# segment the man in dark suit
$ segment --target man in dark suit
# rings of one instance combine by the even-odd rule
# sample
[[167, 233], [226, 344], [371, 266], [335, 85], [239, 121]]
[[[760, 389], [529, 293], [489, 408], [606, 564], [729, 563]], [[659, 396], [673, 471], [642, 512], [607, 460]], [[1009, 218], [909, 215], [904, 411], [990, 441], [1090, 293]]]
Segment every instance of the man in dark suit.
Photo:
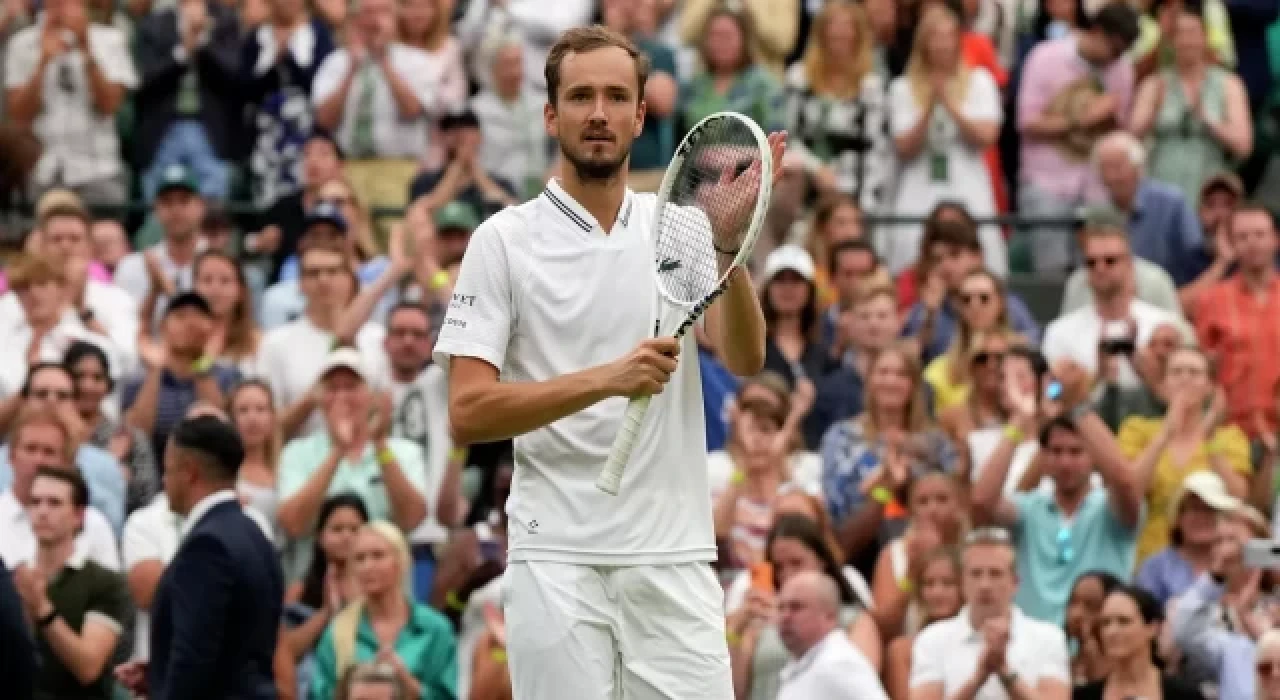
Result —
[[241, 141], [242, 103], [238, 95], [240, 37], [238, 24], [233, 12], [224, 8], [222, 3], [205, 0], [180, 0], [174, 7], [158, 10], [141, 21], [137, 28], [136, 53], [141, 76], [136, 94], [135, 164], [144, 170], [142, 180], [146, 198], [154, 197], [161, 175], [172, 165], [185, 165], [196, 173], [201, 186], [200, 194], [210, 200], [224, 201], [229, 197], [230, 169], [228, 162], [240, 155], [234, 150]]
[[172, 510], [182, 518], [179, 548], [160, 581], [151, 607], [151, 659], [145, 670], [137, 664], [126, 664], [117, 674], [123, 684], [153, 700], [275, 700], [277, 694], [271, 671], [282, 613], [283, 579], [276, 553], [258, 525], [244, 514], [234, 489], [245, 450], [233, 426], [216, 416], [201, 415], [184, 420], [174, 431], [165, 454], [165, 489]]

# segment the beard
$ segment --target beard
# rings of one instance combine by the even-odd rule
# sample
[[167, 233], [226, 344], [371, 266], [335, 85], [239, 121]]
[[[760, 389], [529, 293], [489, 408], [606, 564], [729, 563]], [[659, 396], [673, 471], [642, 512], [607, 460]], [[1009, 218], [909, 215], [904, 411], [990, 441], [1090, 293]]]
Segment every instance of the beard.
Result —
[[621, 172], [629, 157], [630, 151], [629, 143], [625, 148], [621, 148], [616, 158], [610, 159], [595, 159], [566, 147], [562, 144], [561, 151], [565, 158], [573, 168], [578, 179], [583, 182], [604, 182], [614, 179]]

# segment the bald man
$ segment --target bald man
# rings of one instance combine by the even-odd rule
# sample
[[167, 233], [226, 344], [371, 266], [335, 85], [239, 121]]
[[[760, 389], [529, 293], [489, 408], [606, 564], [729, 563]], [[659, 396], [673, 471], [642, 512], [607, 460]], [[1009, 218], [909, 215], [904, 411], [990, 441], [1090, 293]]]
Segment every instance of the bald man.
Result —
[[791, 577], [783, 586], [778, 599], [779, 635], [793, 658], [781, 672], [781, 686], [777, 700], [888, 700], [875, 670], [857, 648], [852, 644], [839, 625], [840, 594], [836, 584], [827, 575], [817, 572], [804, 572]]

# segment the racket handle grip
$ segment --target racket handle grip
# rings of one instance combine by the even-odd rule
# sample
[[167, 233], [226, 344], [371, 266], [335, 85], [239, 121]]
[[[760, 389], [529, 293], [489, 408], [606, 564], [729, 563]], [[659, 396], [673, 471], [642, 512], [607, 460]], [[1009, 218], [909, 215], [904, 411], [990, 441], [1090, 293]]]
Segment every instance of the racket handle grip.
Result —
[[644, 396], [630, 400], [623, 418], [622, 424], [616, 437], [608, 459], [596, 483], [597, 488], [606, 493], [617, 496], [624, 471], [629, 460], [650, 402], [651, 397]]

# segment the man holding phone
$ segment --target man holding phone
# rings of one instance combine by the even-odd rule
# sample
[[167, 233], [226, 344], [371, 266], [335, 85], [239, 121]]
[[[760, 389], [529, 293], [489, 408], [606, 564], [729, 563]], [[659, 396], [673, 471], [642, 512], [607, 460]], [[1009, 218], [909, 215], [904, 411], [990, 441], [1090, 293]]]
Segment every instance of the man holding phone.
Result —
[[[1088, 399], [1090, 383], [1088, 374], [1068, 360], [1053, 367], [1053, 378], [1039, 397], [1029, 394], [1010, 373], [1005, 378], [1011, 417], [994, 452], [980, 468], [971, 496], [975, 521], [1011, 529], [1018, 562], [1018, 607], [1028, 615], [1056, 625], [1062, 621], [1071, 591], [1079, 575], [1092, 571], [1105, 571], [1125, 580], [1133, 570], [1136, 539], [1142, 519], [1146, 485], [1140, 472], [1124, 458], [1111, 432], [1092, 409]], [[1027, 435], [1040, 435], [1039, 467], [1052, 482], [1052, 489], [1035, 489], [1010, 496], [1004, 495], [1004, 485], [1016, 451]], [[1104, 488], [1094, 489], [1093, 472], [1101, 477]]]
[[[1238, 503], [1234, 512], [1221, 514], [1209, 569], [1175, 604], [1170, 620], [1174, 637], [1189, 670], [1202, 672], [1217, 685], [1219, 700], [1253, 700], [1256, 696], [1256, 678], [1253, 665], [1257, 640], [1264, 632], [1280, 623], [1273, 611], [1258, 606], [1257, 591], [1263, 571], [1249, 565], [1268, 563], [1246, 555], [1252, 534], [1266, 531], [1265, 522], [1252, 522], [1259, 518], [1250, 506]], [[1242, 624], [1231, 630], [1221, 624], [1224, 608], [1230, 608]], [[1246, 592], [1229, 602], [1223, 599], [1227, 589]]]
[[1058, 318], [1047, 327], [1042, 348], [1050, 365], [1069, 359], [1092, 375], [1097, 375], [1103, 364], [1099, 359], [1114, 359], [1118, 361], [1115, 383], [1121, 389], [1136, 389], [1143, 385], [1132, 363], [1136, 349], [1147, 345], [1157, 328], [1169, 323], [1178, 328], [1184, 340], [1190, 342], [1194, 337], [1183, 319], [1135, 297], [1134, 260], [1125, 230], [1110, 226], [1085, 226], [1080, 237], [1088, 272], [1088, 281], [1093, 298], [1090, 304]]

